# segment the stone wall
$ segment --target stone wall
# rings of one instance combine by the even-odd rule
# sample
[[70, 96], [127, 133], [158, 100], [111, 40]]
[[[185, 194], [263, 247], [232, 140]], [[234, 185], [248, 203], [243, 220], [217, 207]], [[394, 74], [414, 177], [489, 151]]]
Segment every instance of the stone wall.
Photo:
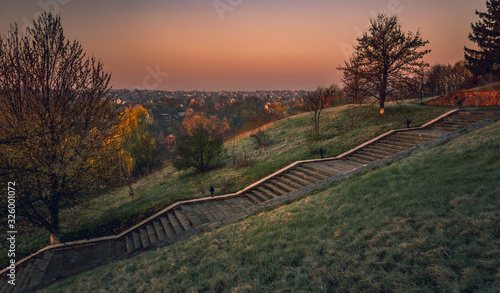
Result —
[[462, 101], [462, 107], [477, 107], [496, 106], [500, 106], [500, 90], [495, 90], [493, 91], [485, 91], [463, 92], [457, 92], [446, 95], [424, 103], [426, 105], [456, 107], [458, 101]]

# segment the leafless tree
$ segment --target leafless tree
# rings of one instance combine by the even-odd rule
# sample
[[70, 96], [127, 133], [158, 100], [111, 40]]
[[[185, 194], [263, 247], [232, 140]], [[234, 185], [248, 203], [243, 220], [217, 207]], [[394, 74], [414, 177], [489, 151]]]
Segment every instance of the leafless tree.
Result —
[[344, 61], [344, 66], [340, 66], [336, 69], [343, 71], [343, 75], [341, 78], [341, 80], [344, 85], [344, 90], [346, 95], [351, 98], [351, 103], [356, 106], [364, 101], [369, 95], [369, 91], [368, 82], [363, 77], [363, 73], [361, 69], [361, 59], [355, 54], [348, 60]]
[[[361, 37], [357, 39], [358, 44], [354, 46], [355, 61], [356, 67], [362, 75], [363, 80], [367, 82], [370, 92], [373, 96], [379, 100], [380, 108], [380, 114], [384, 115], [384, 106], [387, 98], [393, 94], [393, 90], [404, 80], [411, 74], [416, 73], [425, 62], [420, 60], [431, 50], [418, 51], [419, 48], [425, 46], [428, 42], [421, 39], [420, 32], [414, 33], [410, 32], [406, 33], [402, 32], [401, 27], [396, 16], [387, 16], [384, 14], [379, 14], [376, 19], [371, 19], [371, 25], [365, 33]], [[341, 70], [348, 70], [344, 66]]]
[[339, 86], [333, 85], [329, 87], [324, 87], [320, 86], [314, 91], [307, 93], [303, 96], [301, 98], [299, 102], [300, 103], [299, 108], [303, 111], [308, 112], [312, 112], [313, 116], [314, 126], [314, 133], [317, 138], [320, 134], [320, 119], [322, 110], [325, 109], [331, 100], [339, 97], [340, 93]]
[[102, 63], [93, 58], [87, 57], [78, 41], [71, 42], [65, 39], [60, 17], [44, 12], [23, 35], [18, 30], [17, 25], [12, 26], [8, 34], [0, 38], [0, 174], [3, 185], [9, 181], [16, 182], [17, 212], [18, 217], [46, 230], [54, 237], [60, 237], [60, 214], [63, 209], [75, 206], [118, 181], [121, 176], [122, 163], [120, 115], [116, 110], [108, 96], [110, 74], [104, 72]]

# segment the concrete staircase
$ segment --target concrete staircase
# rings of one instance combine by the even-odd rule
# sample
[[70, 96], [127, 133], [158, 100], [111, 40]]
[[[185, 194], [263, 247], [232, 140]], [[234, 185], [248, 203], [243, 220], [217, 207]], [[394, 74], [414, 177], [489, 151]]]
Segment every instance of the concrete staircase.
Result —
[[333, 177], [348, 173], [366, 165], [391, 157], [414, 148], [418, 145], [432, 141], [439, 137], [495, 115], [491, 113], [458, 111], [454, 110], [419, 128], [390, 131], [335, 158], [302, 161], [294, 163], [280, 170], [236, 193], [212, 198], [207, 198], [178, 202], [118, 235], [89, 240], [49, 246], [18, 262], [16, 268], [16, 286], [7, 283], [7, 269], [1, 270], [0, 288], [1, 292], [30, 292], [69, 276], [74, 275], [112, 260], [126, 257], [137, 253], [145, 249], [167, 245], [210, 227], [213, 223], [260, 207], [265, 204], [275, 202], [289, 194], [310, 188], [316, 184]]

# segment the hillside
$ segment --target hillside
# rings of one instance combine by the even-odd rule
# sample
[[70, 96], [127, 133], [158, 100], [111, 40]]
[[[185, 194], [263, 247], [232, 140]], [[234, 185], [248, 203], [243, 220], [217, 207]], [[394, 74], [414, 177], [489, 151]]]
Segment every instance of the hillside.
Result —
[[483, 107], [500, 106], [500, 83], [493, 83], [483, 86], [477, 87], [472, 89], [454, 92], [443, 96], [438, 97], [434, 99], [426, 101], [424, 104], [430, 106], [441, 106], [452, 107], [456, 106], [459, 101], [461, 102], [463, 107]]
[[[396, 105], [387, 106], [387, 117], [379, 117], [376, 107], [366, 106], [357, 108], [352, 120], [350, 119], [353, 108], [348, 106], [326, 109], [322, 115], [322, 140], [313, 140], [310, 136], [312, 122], [309, 113], [296, 116], [268, 125], [264, 129], [270, 141], [269, 147], [257, 149], [248, 133], [224, 144], [228, 152], [225, 159], [226, 166], [206, 174], [196, 175], [192, 171], [178, 172], [171, 166], [144, 178], [132, 185], [136, 196], [130, 197], [128, 187], [120, 188], [88, 203], [89, 209], [83, 210], [75, 215], [75, 210], [61, 216], [66, 227], [75, 227], [73, 231], [66, 234], [66, 240], [116, 234], [130, 227], [172, 203], [184, 199], [209, 196], [209, 185], [214, 185], [217, 194], [229, 193], [239, 190], [252, 183], [297, 160], [320, 158], [319, 149], [323, 148], [328, 156], [335, 156], [388, 130], [406, 126], [405, 119], [410, 117], [413, 126], [419, 126], [447, 111], [447, 109], [424, 107], [410, 104], [403, 107]], [[21, 239], [26, 239], [29, 243], [23, 247], [21, 240], [18, 244], [21, 252], [36, 250], [48, 244], [48, 239], [35, 232], [33, 235], [20, 235]], [[237, 165], [232, 165], [234, 157]], [[351, 121], [354, 126], [351, 130]]]
[[120, 292], [224, 291], [231, 292], [266, 291], [384, 291], [498, 291], [500, 287], [500, 232], [499, 228], [500, 187], [498, 183], [500, 175], [500, 121], [492, 125], [469, 133], [445, 144], [424, 150], [409, 157], [353, 177], [323, 189], [294, 202], [271, 209], [208, 233], [196, 235], [187, 240], [98, 268], [49, 287], [44, 292], [90, 292], [98, 289]]
[[[410, 117], [413, 126], [419, 126], [449, 110], [409, 105], [403, 107], [395, 105], [389, 107], [386, 118], [378, 116], [376, 107], [364, 106], [357, 109], [353, 121], [354, 129], [350, 128], [350, 116], [353, 108], [348, 106], [326, 109], [322, 115], [322, 139], [314, 140], [310, 137], [312, 125], [311, 116], [307, 113], [296, 116], [267, 125], [263, 129], [269, 139], [269, 146], [258, 149], [249, 132], [225, 143], [227, 153], [223, 167], [205, 174], [196, 174], [191, 171], [178, 172], [172, 167], [168, 167], [137, 182], [134, 186], [136, 197], [130, 197], [127, 188], [122, 188], [95, 201], [93, 212], [85, 214], [81, 221], [84, 226], [85, 222], [96, 223], [96, 215], [101, 223], [111, 222], [121, 231], [143, 218], [178, 200], [209, 196], [209, 186], [214, 185], [216, 195], [234, 192], [297, 160], [321, 157], [319, 151], [322, 147], [326, 152], [326, 156], [335, 156], [344, 152], [357, 145], [389, 130], [406, 126], [405, 119]], [[112, 228], [107, 226], [106, 233], [111, 234]]]

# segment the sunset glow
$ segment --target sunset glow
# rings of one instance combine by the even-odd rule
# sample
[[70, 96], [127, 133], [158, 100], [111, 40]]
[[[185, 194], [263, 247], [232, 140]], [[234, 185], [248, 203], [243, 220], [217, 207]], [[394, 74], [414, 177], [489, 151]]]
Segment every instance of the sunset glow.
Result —
[[335, 68], [342, 64], [357, 35], [364, 31], [371, 18], [382, 10], [397, 13], [405, 31], [420, 30], [423, 38], [431, 41], [427, 47], [433, 51], [425, 58], [428, 63], [453, 63], [463, 58], [463, 47], [472, 45], [467, 39], [471, 22], [478, 21], [474, 10], [485, 11], [484, 0], [463, 0], [427, 1], [394, 0], [376, 1], [359, 0], [349, 1], [266, 1], [256, 0], [226, 1], [177, 0], [161, 1], [93, 1], [71, 0], [23, 1], [1, 1], [0, 6], [0, 32], [3, 36], [8, 32], [10, 24], [17, 23], [23, 29], [41, 11], [48, 8], [60, 13], [67, 38], [79, 40], [87, 53], [101, 59], [106, 69], [111, 72], [113, 88], [142, 88], [164, 90], [246, 90], [269, 89], [312, 89], [319, 85], [338, 83], [340, 74]]

